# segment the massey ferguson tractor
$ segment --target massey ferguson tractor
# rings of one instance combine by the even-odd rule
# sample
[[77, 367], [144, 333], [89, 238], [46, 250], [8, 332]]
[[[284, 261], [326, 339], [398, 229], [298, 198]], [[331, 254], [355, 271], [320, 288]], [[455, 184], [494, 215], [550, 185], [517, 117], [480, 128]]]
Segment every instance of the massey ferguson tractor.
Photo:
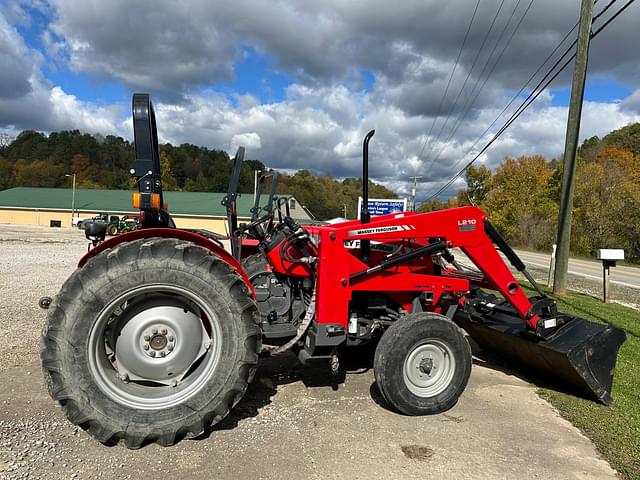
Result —
[[[51, 303], [41, 345], [41, 360], [48, 390], [70, 420], [107, 445], [122, 442], [131, 449], [155, 442], [166, 446], [199, 435], [224, 418], [242, 398], [255, 373], [264, 342], [272, 346], [267, 355], [293, 351], [304, 365], [318, 360], [336, 371], [341, 351], [369, 343], [376, 345], [372, 368], [378, 388], [390, 407], [404, 415], [438, 414], [452, 407], [466, 388], [472, 364], [469, 336], [482, 348], [582, 396], [609, 404], [617, 351], [625, 340], [625, 331], [557, 312], [556, 301], [543, 293], [520, 260], [479, 208], [465, 207], [420, 214], [407, 212], [371, 217], [368, 210], [368, 144], [375, 131], [367, 133], [363, 146], [362, 219], [323, 226], [300, 226], [272, 196], [265, 207], [255, 207], [251, 223], [238, 225], [235, 204], [243, 148], [235, 157], [226, 204], [229, 222], [230, 250], [212, 233], [176, 228], [163, 197], [154, 110], [147, 94], [133, 95], [133, 116], [136, 158], [130, 172], [138, 181], [132, 204], [140, 211], [141, 229], [95, 242]], [[530, 282], [537, 295], [528, 297], [499, 252]], [[478, 270], [463, 267], [453, 256], [460, 250]]]

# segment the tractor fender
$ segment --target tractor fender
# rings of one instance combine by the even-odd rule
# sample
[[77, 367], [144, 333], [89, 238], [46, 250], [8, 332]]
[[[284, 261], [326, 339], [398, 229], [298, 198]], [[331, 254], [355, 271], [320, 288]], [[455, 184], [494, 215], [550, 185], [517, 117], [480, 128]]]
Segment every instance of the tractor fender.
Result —
[[148, 228], [146, 229], [140, 229], [114, 236], [102, 242], [87, 252], [80, 260], [78, 264], [79, 268], [83, 267], [88, 260], [94, 256], [107, 249], [113, 248], [119, 244], [140, 239], [153, 237], [172, 238], [188, 241], [207, 249], [222, 259], [236, 270], [241, 275], [255, 300], [255, 291], [246, 273], [239, 262], [228, 252], [220, 245], [204, 236], [194, 232], [175, 228]]

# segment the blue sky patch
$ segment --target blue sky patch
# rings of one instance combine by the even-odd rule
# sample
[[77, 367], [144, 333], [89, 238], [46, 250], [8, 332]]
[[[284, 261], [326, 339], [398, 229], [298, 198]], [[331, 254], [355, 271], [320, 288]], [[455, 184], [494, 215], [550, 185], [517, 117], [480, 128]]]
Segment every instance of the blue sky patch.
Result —
[[368, 92], [373, 88], [375, 81], [375, 77], [374, 72], [368, 69], [363, 69], [360, 71], [364, 84], [362, 87], [362, 91], [367, 92]]
[[[595, 77], [591, 79], [587, 78], [584, 100], [587, 101], [609, 103], [621, 100], [630, 95], [633, 91], [628, 87], [614, 80], [601, 77]], [[552, 106], [568, 106], [570, 97], [570, 88], [564, 88], [562, 89], [551, 89], [552, 101]]]
[[218, 82], [213, 85], [214, 90], [224, 94], [231, 98], [235, 94], [250, 94], [258, 98], [261, 103], [271, 103], [283, 101], [286, 96], [286, 89], [294, 82], [289, 75], [275, 70], [273, 58], [261, 53], [250, 47], [243, 47], [242, 52], [242, 57], [234, 66], [234, 82]]
[[41, 39], [41, 35], [46, 29], [51, 20], [44, 13], [37, 9], [31, 7], [27, 5], [23, 5], [23, 9], [29, 14], [30, 24], [26, 26], [20, 25], [14, 25], [17, 31], [19, 32], [27, 46], [38, 50], [42, 52], [44, 51], [43, 44]]

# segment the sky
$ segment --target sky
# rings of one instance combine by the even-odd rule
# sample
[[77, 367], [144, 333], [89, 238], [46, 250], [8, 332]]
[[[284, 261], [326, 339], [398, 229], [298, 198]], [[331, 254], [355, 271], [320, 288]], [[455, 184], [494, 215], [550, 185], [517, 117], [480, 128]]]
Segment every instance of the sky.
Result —
[[[0, 131], [15, 135], [25, 129], [47, 132], [67, 129], [132, 138], [131, 93], [149, 92], [155, 105], [160, 142], [191, 143], [234, 153], [238, 145], [246, 146], [248, 158], [259, 159], [269, 167], [291, 172], [302, 168], [339, 178], [361, 175], [362, 138], [371, 129], [377, 129], [370, 146], [370, 176], [403, 196], [411, 192], [410, 177], [420, 176], [417, 190], [418, 202], [427, 198], [456, 173], [491, 137], [519, 102], [513, 103], [504, 116], [499, 114], [541, 64], [578, 20], [580, 0], [403, 0], [397, 3], [386, 0], [261, 0], [108, 0], [0, 0]], [[640, 120], [640, 51], [637, 47], [640, 3], [632, 5], [592, 42], [580, 137], [586, 139]], [[572, 69], [567, 69], [477, 162], [495, 169], [506, 156], [542, 154], [550, 159], [562, 157]], [[594, 30], [626, 2], [619, 0], [594, 23]], [[593, 9], [597, 15], [611, 0], [599, 0]], [[464, 183], [455, 183], [443, 196], [452, 195]]]

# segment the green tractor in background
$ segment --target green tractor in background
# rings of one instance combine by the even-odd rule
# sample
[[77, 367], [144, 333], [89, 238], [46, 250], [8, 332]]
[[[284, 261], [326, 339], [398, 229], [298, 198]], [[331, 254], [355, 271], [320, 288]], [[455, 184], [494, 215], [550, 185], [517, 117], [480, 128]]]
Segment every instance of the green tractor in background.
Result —
[[79, 224], [79, 228], [86, 229], [86, 225], [93, 223], [100, 223], [106, 225], [106, 235], [111, 236], [121, 233], [133, 231], [139, 229], [139, 220], [137, 216], [133, 215], [126, 215], [122, 217], [115, 215], [110, 215], [106, 213], [102, 213], [88, 220], [84, 221], [82, 225]]
[[107, 235], [111, 236], [122, 233], [133, 231], [139, 229], [139, 219], [135, 216], [126, 215], [122, 217], [112, 215], [101, 221], [108, 223], [107, 231]]

